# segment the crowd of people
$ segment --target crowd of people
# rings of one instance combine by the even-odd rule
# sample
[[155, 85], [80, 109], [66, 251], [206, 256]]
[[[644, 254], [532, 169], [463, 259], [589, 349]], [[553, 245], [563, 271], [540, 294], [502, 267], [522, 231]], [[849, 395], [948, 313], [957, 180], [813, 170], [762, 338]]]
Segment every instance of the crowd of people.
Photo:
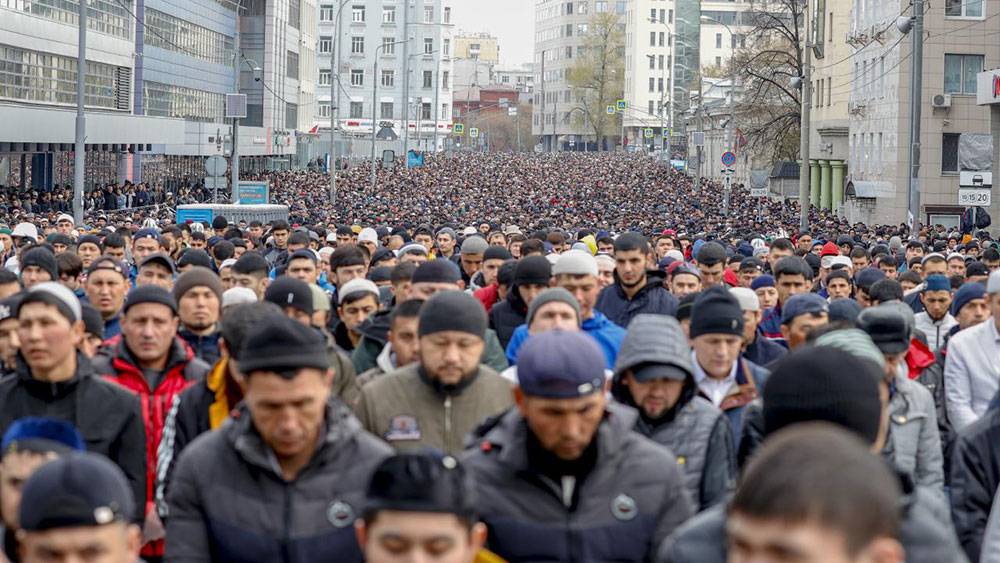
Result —
[[174, 223], [168, 215], [93, 213], [82, 225], [57, 209], [19, 213], [0, 227], [0, 518], [4, 530], [0, 561], [219, 562], [405, 561], [478, 562], [580, 561], [733, 562], [1000, 562], [1000, 453], [1000, 246], [988, 233], [855, 225], [815, 212], [810, 229], [798, 230], [795, 206], [767, 204], [758, 222], [756, 202], [736, 189], [728, 217], [709, 187], [695, 191], [689, 178], [637, 157], [486, 155], [431, 158], [424, 169], [383, 170], [373, 193], [362, 169], [346, 169], [336, 205], [329, 204], [328, 177], [308, 172], [270, 173], [273, 199], [289, 204], [291, 220]]

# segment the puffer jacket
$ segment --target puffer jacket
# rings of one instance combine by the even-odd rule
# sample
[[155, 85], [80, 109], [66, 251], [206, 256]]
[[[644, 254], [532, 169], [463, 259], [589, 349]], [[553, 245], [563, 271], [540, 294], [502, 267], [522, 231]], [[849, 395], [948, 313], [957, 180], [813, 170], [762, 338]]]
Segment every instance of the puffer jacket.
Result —
[[927, 346], [932, 352], [936, 352], [944, 343], [947, 336], [953, 327], [957, 326], [958, 322], [949, 312], [941, 319], [936, 321], [932, 319], [928, 313], [925, 311], [915, 315], [915, 328], [923, 334], [927, 341]]
[[647, 283], [630, 299], [626, 295], [615, 273], [615, 283], [601, 290], [596, 303], [595, 308], [604, 314], [614, 323], [621, 327], [628, 328], [629, 324], [636, 315], [644, 313], [668, 315], [672, 316], [676, 314], [678, 300], [663, 287], [664, 275], [658, 271], [647, 271]]
[[[583, 321], [581, 325], [581, 330], [591, 336], [601, 349], [606, 361], [605, 367], [610, 370], [614, 368], [621, 343], [625, 336], [626, 331], [612, 322], [599, 311], [595, 311], [592, 317]], [[516, 329], [506, 349], [506, 357], [511, 366], [516, 364], [519, 350], [528, 339], [529, 333], [527, 325], [523, 324]]]
[[527, 453], [528, 431], [526, 421], [515, 408], [480, 428], [462, 458], [477, 490], [477, 512], [488, 527], [488, 548], [506, 561], [647, 561], [655, 554], [661, 542], [694, 512], [675, 458], [668, 450], [633, 432], [637, 415], [634, 410], [611, 403], [597, 431], [597, 460], [593, 469], [580, 484], [572, 502], [564, 502], [562, 487], [531, 467]]
[[957, 437], [952, 458], [950, 499], [952, 516], [959, 541], [971, 561], [978, 561], [984, 533], [993, 504], [993, 500], [1000, 484], [1000, 440], [1000, 408], [993, 407], [977, 421], [967, 427]]
[[883, 453], [901, 471], [913, 476], [917, 485], [923, 487], [939, 501], [941, 507], [947, 507], [947, 501], [944, 495], [944, 481], [942, 459], [942, 452], [933, 399], [929, 391], [918, 383], [901, 374], [894, 379], [889, 408], [890, 427]]
[[676, 457], [685, 479], [685, 483], [698, 508], [702, 510], [722, 500], [730, 491], [736, 475], [735, 458], [735, 445], [728, 420], [723, 413], [706, 399], [697, 395], [697, 388], [691, 373], [690, 356], [682, 329], [677, 321], [668, 316], [644, 314], [635, 317], [620, 349], [612, 382], [611, 394], [619, 403], [639, 409], [622, 377], [642, 364], [653, 363], [673, 366], [685, 371], [687, 375], [678, 402], [657, 420], [648, 419], [640, 410], [635, 430], [669, 449]]
[[[934, 515], [936, 501], [931, 498], [904, 473], [897, 472], [903, 494], [901, 505], [903, 511], [898, 538], [904, 548], [907, 563], [967, 563], [951, 527], [943, 525]], [[685, 522], [663, 545], [655, 559], [656, 563], [723, 563], [727, 562], [726, 521], [727, 505], [719, 504]]]
[[250, 414], [244, 407], [218, 430], [200, 436], [182, 454], [173, 477], [168, 499], [171, 516], [167, 525], [166, 561], [173, 563], [262, 561], [288, 563], [322, 561], [361, 562], [363, 558], [355, 539], [353, 524], [363, 511], [364, 492], [375, 466], [392, 453], [390, 448], [364, 431], [345, 405], [333, 397], [326, 408], [326, 434], [310, 460], [292, 482], [277, 471], [268, 448], [254, 427]]
[[[146, 492], [146, 441], [139, 401], [132, 393], [99, 377], [90, 361], [78, 351], [76, 375], [69, 380], [55, 383], [36, 380], [19, 353], [15, 373], [0, 380], [0, 435], [4, 434], [16, 420], [27, 416], [50, 417], [69, 422], [79, 431], [88, 451], [103, 455], [119, 466], [125, 475], [136, 499], [144, 499]], [[139, 500], [134, 521], [141, 522], [145, 512], [145, 505]]]
[[[103, 348], [93, 361], [96, 372], [109, 381], [116, 383], [135, 394], [139, 398], [146, 435], [146, 493], [144, 497], [147, 513], [156, 507], [156, 492], [159, 487], [158, 465], [169, 466], [170, 460], [160, 460], [160, 445], [165, 440], [172, 444], [173, 436], [171, 432], [164, 433], [167, 415], [176, 397], [187, 388], [204, 379], [211, 366], [195, 357], [190, 348], [180, 337], [175, 337], [162, 378], [155, 389], [151, 389], [141, 369], [127, 347], [124, 338], [109, 340], [110, 346]], [[151, 557], [161, 556], [163, 552], [163, 541], [159, 540], [147, 544], [143, 549], [143, 555]], [[173, 447], [164, 447], [164, 455], [172, 455]]]

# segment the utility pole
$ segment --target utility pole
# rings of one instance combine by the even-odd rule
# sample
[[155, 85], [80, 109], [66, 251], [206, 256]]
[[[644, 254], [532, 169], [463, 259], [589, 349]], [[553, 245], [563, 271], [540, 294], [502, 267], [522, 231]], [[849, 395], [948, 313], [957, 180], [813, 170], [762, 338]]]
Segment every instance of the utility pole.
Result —
[[444, 52], [439, 48], [436, 54], [435, 72], [434, 85], [435, 89], [434, 94], [434, 105], [433, 148], [433, 152], [437, 153], [438, 147], [437, 143], [438, 135], [438, 128], [440, 116], [439, 101], [439, 96], [441, 88], [441, 58]]
[[810, 205], [809, 197], [810, 181], [810, 166], [809, 162], [810, 142], [810, 134], [811, 88], [811, 53], [812, 43], [810, 39], [810, 3], [806, 0], [803, 17], [804, 23], [804, 51], [803, 74], [801, 80], [800, 158], [799, 185], [800, 220], [800, 231], [808, 228]]
[[410, 0], [403, 1], [403, 27], [404, 31], [403, 54], [403, 125], [404, 130], [403, 135], [404, 140], [403, 147], [403, 152], [404, 158], [408, 158], [409, 126], [410, 99], [409, 96], [410, 72], [409, 43], [409, 10]]
[[924, 0], [914, 0], [914, 8], [913, 27], [911, 31], [912, 47], [911, 95], [910, 122], [910, 146], [909, 163], [910, 173], [908, 191], [908, 222], [911, 226], [910, 237], [916, 240], [920, 229], [920, 192], [919, 177], [921, 150], [922, 87], [923, 41]]
[[330, 179], [330, 205], [336, 205], [338, 175], [339, 171], [337, 165], [336, 134], [339, 124], [340, 91], [339, 87], [340, 81], [339, 75], [340, 69], [340, 43], [342, 11], [348, 0], [340, 0], [335, 22], [335, 37], [331, 38], [331, 44], [330, 65], [331, 69], [330, 78], [330, 92], [331, 110], [329, 167]]
[[542, 97], [541, 120], [542, 122], [540, 130], [542, 134], [542, 138], [544, 139], [544, 135], [546, 112], [546, 102], [545, 79], [545, 50], [541, 50], [541, 91]]
[[697, 134], [701, 136], [701, 144], [696, 143], [697, 164], [695, 168], [695, 175], [693, 187], [696, 192], [700, 189], [702, 174], [701, 170], [703, 157], [702, 153], [704, 140], [704, 136], [702, 116], [702, 105], [704, 89], [703, 86], [703, 77], [699, 72], [698, 81], [699, 87], [697, 113], [698, 126], [698, 130]]
[[[240, 171], [239, 134], [239, 118], [233, 117], [231, 132], [232, 145], [231, 154], [231, 203], [237, 203]], [[239, 31], [240, 23], [240, 11], [238, 6], [236, 14], [236, 32], [234, 35], [234, 55], [233, 59], [234, 81], [234, 93], [239, 95], [240, 89], [240, 35]], [[217, 190], [217, 179], [214, 179], [215, 185]], [[213, 203], [217, 202], [213, 195]]]
[[79, 0], [78, 5], [79, 34], [78, 45], [77, 72], [77, 110], [75, 127], [74, 180], [73, 207], [74, 223], [78, 225], [83, 224], [83, 203], [85, 175], [85, 116], [84, 107], [85, 101], [87, 8], [88, 3], [84, 0]]

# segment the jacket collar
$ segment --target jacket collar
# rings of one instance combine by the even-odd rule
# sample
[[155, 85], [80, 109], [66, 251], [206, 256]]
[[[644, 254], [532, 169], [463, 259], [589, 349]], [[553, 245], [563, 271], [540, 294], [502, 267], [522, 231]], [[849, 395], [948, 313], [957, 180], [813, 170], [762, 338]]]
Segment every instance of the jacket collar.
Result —
[[[189, 345], [179, 337], [175, 336], [168, 354], [168, 359], [164, 370], [164, 374], [170, 371], [179, 364], [189, 361], [195, 356]], [[116, 346], [113, 359], [115, 363], [122, 362], [135, 370], [141, 371], [138, 362], [128, 348], [124, 337], [121, 337]]]
[[[528, 471], [527, 446], [527, 422], [516, 408], [511, 408], [501, 416], [493, 427], [487, 430], [477, 446], [484, 451], [499, 447], [498, 461], [514, 472]], [[604, 417], [598, 428], [598, 466], [623, 454], [622, 445], [634, 426], [638, 418], [638, 413], [633, 409], [615, 402], [608, 401]]]
[[18, 353], [15, 373], [21, 385], [31, 394], [47, 400], [52, 400], [64, 397], [74, 391], [82, 378], [93, 375], [94, 369], [89, 360], [77, 350], [76, 354], [77, 366], [76, 371], [72, 378], [59, 382], [46, 382], [34, 378], [29, 367], [20, 353]]
[[[245, 462], [270, 472], [280, 479], [285, 480], [273, 463], [273, 453], [264, 441], [254, 425], [248, 408], [241, 404], [232, 417], [221, 429], [225, 434], [226, 439]], [[327, 403], [324, 424], [324, 433], [308, 464], [298, 475], [304, 474], [310, 467], [334, 458], [342, 450], [340, 446], [361, 431], [360, 423], [352, 414], [349, 408], [338, 399], [331, 397]]]
[[396, 369], [396, 357], [392, 349], [391, 343], [386, 343], [376, 359], [376, 364], [383, 372], [388, 373]]

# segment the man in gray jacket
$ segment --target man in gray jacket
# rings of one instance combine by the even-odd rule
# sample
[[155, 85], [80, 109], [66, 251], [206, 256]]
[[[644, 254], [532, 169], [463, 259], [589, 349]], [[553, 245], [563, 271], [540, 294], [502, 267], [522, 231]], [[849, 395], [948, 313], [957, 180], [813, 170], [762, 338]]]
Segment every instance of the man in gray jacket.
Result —
[[632, 431], [636, 421], [636, 411], [605, 402], [603, 353], [587, 334], [555, 330], [530, 337], [518, 356], [519, 387], [513, 391], [517, 407], [484, 425], [476, 432], [463, 460], [477, 489], [477, 511], [489, 529], [488, 548], [507, 561], [648, 561], [662, 541], [694, 512], [674, 456], [666, 449]]
[[365, 487], [376, 465], [391, 454], [390, 448], [366, 433], [344, 404], [331, 396], [332, 372], [324, 338], [317, 331], [275, 313], [248, 336], [239, 365], [245, 379], [245, 405], [220, 430], [202, 435], [183, 451], [175, 470], [168, 495], [166, 562], [215, 562], [262, 561], [292, 563], [319, 561], [363, 561], [352, 526], [362, 511]]
[[612, 385], [612, 395], [618, 401], [640, 411], [635, 430], [668, 448], [675, 455], [684, 475], [687, 488], [699, 509], [704, 509], [723, 499], [730, 489], [736, 473], [735, 446], [728, 421], [722, 411], [700, 396], [691, 371], [690, 354], [682, 328], [672, 316], [642, 314], [633, 319], [618, 355]]

